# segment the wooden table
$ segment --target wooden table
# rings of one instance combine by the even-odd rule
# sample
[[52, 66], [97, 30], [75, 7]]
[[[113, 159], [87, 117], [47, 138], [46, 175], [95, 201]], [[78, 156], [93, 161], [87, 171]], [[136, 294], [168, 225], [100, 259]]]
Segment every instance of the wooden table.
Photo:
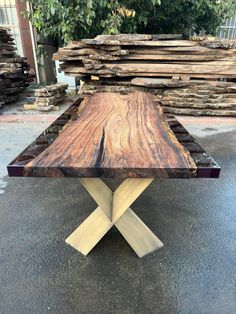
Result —
[[[72, 105], [46, 130], [12, 162], [8, 166], [9, 176], [58, 177], [78, 177], [82, 184], [98, 205], [94, 212], [66, 239], [67, 243], [85, 255], [94, 247], [114, 224], [140, 258], [141, 257], [164, 245], [130, 208], [132, 204], [151, 183], [156, 178], [219, 178], [220, 169], [213, 159], [195, 142], [193, 138], [173, 116], [165, 115], [160, 107], [154, 100], [154, 95], [141, 92], [131, 93], [132, 94], [123, 95], [116, 93], [99, 93], [84, 99], [79, 99]], [[101, 178], [123, 178], [124, 180], [116, 190], [112, 191]]]

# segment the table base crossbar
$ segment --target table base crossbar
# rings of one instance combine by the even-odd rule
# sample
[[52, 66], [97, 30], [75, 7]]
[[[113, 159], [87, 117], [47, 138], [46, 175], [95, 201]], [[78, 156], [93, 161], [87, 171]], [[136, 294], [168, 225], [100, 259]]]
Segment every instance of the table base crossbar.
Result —
[[114, 224], [119, 231], [139, 257], [141, 257], [163, 246], [163, 244], [156, 236], [142, 221], [132, 210], [130, 206], [142, 193], [151, 183], [154, 179], [137, 179], [129, 178], [124, 180], [114, 192], [99, 178], [80, 178], [81, 183], [96, 202], [98, 206], [92, 214], [66, 239], [66, 242], [86, 256], [109, 230]]

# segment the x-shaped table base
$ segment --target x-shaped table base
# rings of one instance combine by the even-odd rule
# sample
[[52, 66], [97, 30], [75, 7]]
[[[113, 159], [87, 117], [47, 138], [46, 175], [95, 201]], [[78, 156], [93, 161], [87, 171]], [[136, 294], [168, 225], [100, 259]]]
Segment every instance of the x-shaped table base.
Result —
[[133, 179], [129, 178], [123, 181], [119, 187], [113, 192], [100, 178], [81, 178], [80, 181], [99, 206], [66, 240], [66, 242], [86, 256], [92, 249], [110, 229], [114, 224], [139, 257], [141, 257], [163, 246], [163, 244], [155, 235], [130, 208], [130, 206], [149, 185], [154, 179]]

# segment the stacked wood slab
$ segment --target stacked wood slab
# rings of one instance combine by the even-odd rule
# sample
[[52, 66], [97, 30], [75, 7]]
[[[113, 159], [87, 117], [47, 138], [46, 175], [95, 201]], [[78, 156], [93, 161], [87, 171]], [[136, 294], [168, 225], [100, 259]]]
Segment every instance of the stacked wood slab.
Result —
[[29, 77], [28, 73], [29, 67], [26, 61], [26, 59], [17, 55], [14, 40], [5, 28], [0, 27], [0, 106], [13, 102], [17, 100], [20, 92], [27, 86], [29, 85]]
[[101, 35], [93, 39], [84, 39], [80, 41], [71, 43], [58, 51], [56, 58], [62, 61], [61, 67], [67, 75], [81, 77], [85, 82], [81, 90], [83, 95], [90, 94], [100, 91], [123, 92], [129, 92], [138, 90], [154, 92], [166, 111], [176, 114], [215, 115], [236, 115], [236, 41], [214, 39], [182, 40], [176, 35], [169, 35], [121, 34], [119, 35]]
[[61, 83], [57, 83], [57, 84], [45, 86], [46, 87], [35, 89], [34, 94], [35, 100], [33, 105], [24, 105], [25, 110], [26, 109], [32, 109], [42, 111], [46, 111], [57, 110], [58, 106], [57, 105], [63, 101], [65, 97], [66, 93], [66, 89], [68, 88], [68, 84]]
[[5, 103], [5, 99], [6, 97], [4, 93], [6, 87], [6, 83], [4, 78], [4, 74], [6, 73], [0, 71], [0, 108], [2, 108], [3, 107]]

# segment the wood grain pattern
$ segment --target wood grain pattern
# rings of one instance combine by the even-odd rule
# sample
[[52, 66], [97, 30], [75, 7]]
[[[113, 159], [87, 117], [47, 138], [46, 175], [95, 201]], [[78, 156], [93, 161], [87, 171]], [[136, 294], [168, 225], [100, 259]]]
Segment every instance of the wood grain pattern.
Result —
[[196, 173], [196, 166], [188, 152], [177, 140], [165, 120], [161, 109], [154, 101], [154, 95], [138, 92], [127, 95], [100, 93], [85, 99], [81, 104], [77, 119], [69, 124], [69, 125], [52, 144], [37, 157], [25, 165], [25, 176], [47, 176], [102, 177], [118, 177], [122, 178], [131, 177], [160, 177], [164, 178], [171, 177], [194, 177]]
[[[46, 129], [43, 132], [38, 138], [17, 156], [7, 167], [9, 176], [25, 176], [25, 165], [32, 161], [51, 145], [60, 135], [63, 129], [65, 129], [70, 123], [78, 118], [78, 109], [83, 98], [79, 98], [74, 100], [68, 109], [60, 116]], [[169, 107], [166, 109], [164, 108], [165, 116], [165, 120], [174, 134], [177, 141], [187, 149], [195, 163], [197, 168], [197, 178], [218, 178], [220, 173], [220, 167], [206, 151], [198, 145], [194, 139], [180, 123], [176, 119], [172, 114], [165, 112]], [[220, 82], [210, 82], [214, 91], [216, 86], [219, 87], [227, 87], [228, 92], [235, 92], [231, 86], [232, 83]], [[99, 198], [99, 194], [96, 199], [96, 202]], [[87, 190], [89, 186], [85, 186]], [[101, 191], [101, 186], [99, 188]]]

